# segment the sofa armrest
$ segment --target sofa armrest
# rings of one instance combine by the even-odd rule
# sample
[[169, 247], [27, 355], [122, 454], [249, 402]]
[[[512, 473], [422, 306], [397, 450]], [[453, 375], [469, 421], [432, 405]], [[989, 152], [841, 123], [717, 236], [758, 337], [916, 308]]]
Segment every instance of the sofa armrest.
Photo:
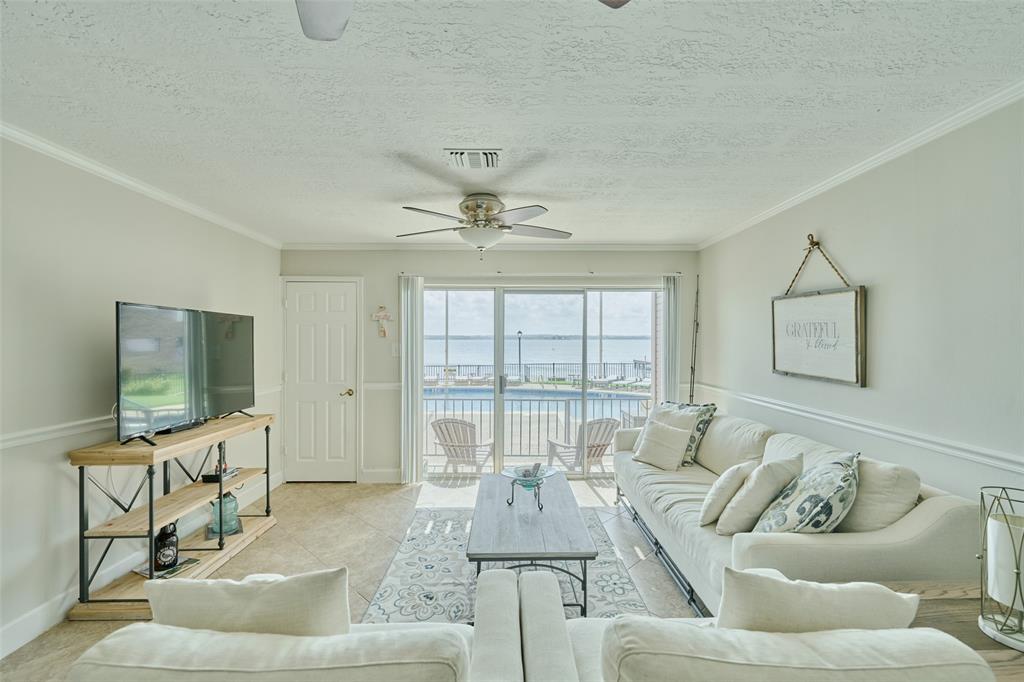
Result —
[[619, 429], [614, 433], [613, 440], [613, 449], [615, 452], [630, 451], [634, 450], [637, 441], [643, 428], [631, 428], [629, 429]]
[[548, 571], [532, 571], [521, 573], [519, 591], [521, 612], [522, 648], [526, 680], [556, 680], [568, 682], [578, 680], [579, 676], [567, 627], [560, 588], [555, 574]]
[[520, 611], [517, 578], [515, 571], [501, 569], [483, 571], [478, 577], [476, 595], [474, 630], [469, 679], [475, 682], [522, 682], [524, 678], [520, 639]]
[[742, 533], [734, 536], [732, 547], [732, 567], [738, 569], [765, 567], [777, 568], [789, 578], [826, 582], [866, 581], [937, 580], [976, 581], [979, 568], [976, 556], [979, 545], [978, 505], [950, 494], [925, 499], [901, 519], [886, 528], [870, 532], [815, 534], [791, 533]]

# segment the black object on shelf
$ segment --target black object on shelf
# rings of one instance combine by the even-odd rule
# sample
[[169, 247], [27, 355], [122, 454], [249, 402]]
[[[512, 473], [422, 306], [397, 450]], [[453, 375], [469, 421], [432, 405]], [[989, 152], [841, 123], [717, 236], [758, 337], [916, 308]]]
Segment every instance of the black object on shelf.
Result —
[[161, 529], [155, 540], [154, 549], [155, 553], [154, 562], [154, 571], [165, 571], [170, 569], [177, 565], [178, 561], [178, 536], [175, 523], [171, 523]]
[[239, 467], [232, 467], [225, 470], [223, 476], [223, 478], [219, 472], [208, 473], [204, 473], [201, 478], [204, 483], [216, 483], [222, 480], [226, 481], [238, 475], [239, 471]]

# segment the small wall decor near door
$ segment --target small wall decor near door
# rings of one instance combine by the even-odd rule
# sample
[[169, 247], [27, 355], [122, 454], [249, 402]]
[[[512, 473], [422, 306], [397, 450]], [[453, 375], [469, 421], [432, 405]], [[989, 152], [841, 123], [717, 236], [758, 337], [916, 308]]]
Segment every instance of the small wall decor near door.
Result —
[[[866, 290], [864, 286], [851, 286], [812, 235], [808, 235], [809, 246], [805, 249], [806, 254], [784, 295], [772, 298], [772, 345], [773, 373], [860, 386], [866, 386], [865, 323]], [[819, 251], [846, 287], [792, 294], [793, 287], [809, 257], [815, 250]]]

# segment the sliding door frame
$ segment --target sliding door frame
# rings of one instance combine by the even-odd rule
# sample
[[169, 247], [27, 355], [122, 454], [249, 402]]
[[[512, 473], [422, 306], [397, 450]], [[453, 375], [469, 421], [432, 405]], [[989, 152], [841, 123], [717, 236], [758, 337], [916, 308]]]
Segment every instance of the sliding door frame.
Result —
[[[505, 361], [505, 297], [509, 294], [537, 294], [580, 295], [582, 302], [581, 392], [579, 424], [585, 425], [589, 415], [588, 396], [591, 380], [589, 373], [589, 296], [600, 292], [627, 291], [664, 292], [663, 286], [652, 284], [572, 285], [488, 283], [480, 280], [454, 282], [440, 281], [425, 283], [424, 290], [465, 291], [493, 291], [493, 323], [494, 345], [493, 351], [494, 375], [493, 395], [494, 403], [492, 433], [494, 444], [493, 471], [498, 474], [505, 465]], [[581, 449], [583, 455], [581, 472], [565, 472], [568, 479], [587, 479], [590, 475], [590, 464], [587, 455], [587, 429], [583, 427]], [[652, 375], [659, 369], [652, 364]], [[652, 389], [651, 400], [657, 400]], [[652, 315], [657, 315], [657, 311], [652, 309]], [[658, 343], [658, 339], [652, 338], [653, 343]]]

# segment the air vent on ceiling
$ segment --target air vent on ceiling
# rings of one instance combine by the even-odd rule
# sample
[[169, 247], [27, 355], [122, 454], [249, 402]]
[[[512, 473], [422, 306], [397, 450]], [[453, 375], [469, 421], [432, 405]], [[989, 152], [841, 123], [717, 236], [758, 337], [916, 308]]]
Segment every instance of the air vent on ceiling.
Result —
[[452, 168], [470, 170], [498, 168], [501, 149], [445, 149], [444, 153], [448, 166]]

